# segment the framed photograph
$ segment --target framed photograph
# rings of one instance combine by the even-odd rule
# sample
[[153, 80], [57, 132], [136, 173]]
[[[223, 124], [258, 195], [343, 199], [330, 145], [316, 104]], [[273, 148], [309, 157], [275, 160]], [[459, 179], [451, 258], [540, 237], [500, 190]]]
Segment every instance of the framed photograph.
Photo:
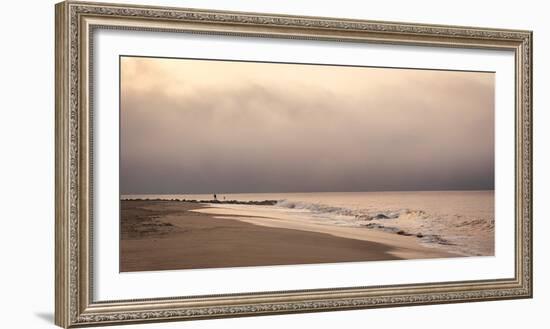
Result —
[[56, 6], [56, 324], [63, 327], [150, 322], [525, 298], [532, 295], [532, 31], [417, 24], [65, 1]]

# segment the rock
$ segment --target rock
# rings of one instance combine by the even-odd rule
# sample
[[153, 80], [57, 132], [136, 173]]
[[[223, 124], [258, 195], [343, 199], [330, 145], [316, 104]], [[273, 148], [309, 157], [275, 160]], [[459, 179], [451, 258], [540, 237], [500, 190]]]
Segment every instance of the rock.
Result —
[[389, 217], [383, 214], [379, 214], [375, 216], [374, 219], [389, 219]]

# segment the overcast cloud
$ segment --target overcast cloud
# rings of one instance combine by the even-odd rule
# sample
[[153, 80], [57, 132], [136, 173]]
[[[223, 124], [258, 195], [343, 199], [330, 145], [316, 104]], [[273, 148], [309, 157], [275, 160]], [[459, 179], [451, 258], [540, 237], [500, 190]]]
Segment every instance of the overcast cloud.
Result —
[[122, 194], [179, 193], [301, 192], [342, 191], [494, 189], [494, 73], [485, 73], [258, 63], [142, 58], [123, 57], [121, 62], [121, 190]]

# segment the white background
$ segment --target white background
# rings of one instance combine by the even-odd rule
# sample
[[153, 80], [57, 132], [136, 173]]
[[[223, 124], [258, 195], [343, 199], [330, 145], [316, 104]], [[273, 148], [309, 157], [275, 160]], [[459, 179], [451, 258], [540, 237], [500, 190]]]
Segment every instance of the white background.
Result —
[[[248, 292], [255, 292], [433, 282], [475, 280], [513, 277], [514, 267], [514, 125], [514, 52], [487, 50], [453, 49], [348, 43], [337, 43], [296, 40], [277, 40], [265, 38], [242, 38], [183, 34], [147, 33], [133, 31], [101, 30], [94, 35], [94, 44], [99, 46], [94, 49], [94, 133], [94, 171], [94, 301]], [[120, 54], [177, 57], [258, 60], [277, 62], [300, 62], [379, 66], [387, 66], [466, 70], [485, 70], [495, 72], [496, 167], [495, 174], [495, 204], [497, 223], [495, 230], [495, 257], [488, 257], [417, 260], [394, 262], [355, 262], [351, 263], [281, 266], [119, 273], [119, 254], [112, 250], [119, 250], [119, 203], [118, 199], [119, 163], [119, 123], [119, 58]]]
[[[0, 164], [0, 204], [2, 208], [0, 235], [0, 249], [1, 263], [0, 287], [2, 314], [0, 326], [7, 328], [53, 328], [54, 255], [53, 251], [54, 217], [54, 79], [53, 41], [54, 37], [54, 1], [42, 1], [4, 3], [0, 30], [2, 45], [0, 65], [0, 148], [2, 156]], [[550, 139], [550, 131], [543, 126], [549, 121], [550, 96], [545, 92], [550, 84], [550, 27], [544, 2], [540, 1], [507, 2], [503, 1], [466, 1], [447, 3], [439, 1], [395, 1], [373, 2], [340, 0], [330, 2], [289, 0], [267, 1], [176, 1], [157, 0], [152, 3], [189, 7], [371, 19], [528, 29], [535, 31], [534, 49], [535, 165], [535, 214], [535, 298], [531, 300], [507, 301], [383, 309], [219, 320], [148, 325], [141, 328], [216, 328], [239, 327], [247, 328], [266, 327], [278, 328], [282, 326], [330, 328], [343, 326], [360, 328], [381, 326], [388, 328], [407, 326], [411, 328], [457, 328], [486, 326], [504, 328], [524, 327], [539, 328], [548, 326], [543, 312], [550, 304], [550, 267], [544, 255], [550, 246], [545, 234], [550, 231], [550, 226], [545, 219], [549, 212], [545, 200], [549, 175], [544, 169], [550, 167], [543, 142]]]

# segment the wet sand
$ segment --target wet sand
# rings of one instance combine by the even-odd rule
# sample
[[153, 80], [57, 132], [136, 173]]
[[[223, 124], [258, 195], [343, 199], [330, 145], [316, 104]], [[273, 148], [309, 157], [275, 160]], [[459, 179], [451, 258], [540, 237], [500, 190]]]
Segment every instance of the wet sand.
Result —
[[437, 258], [455, 256], [435, 249], [423, 247], [411, 237], [359, 228], [319, 228], [271, 219], [252, 216], [212, 213], [214, 209], [205, 204], [176, 201], [138, 201], [122, 200], [121, 206], [120, 272], [208, 268], [252, 266], [328, 263], [402, 259], [415, 258]]

